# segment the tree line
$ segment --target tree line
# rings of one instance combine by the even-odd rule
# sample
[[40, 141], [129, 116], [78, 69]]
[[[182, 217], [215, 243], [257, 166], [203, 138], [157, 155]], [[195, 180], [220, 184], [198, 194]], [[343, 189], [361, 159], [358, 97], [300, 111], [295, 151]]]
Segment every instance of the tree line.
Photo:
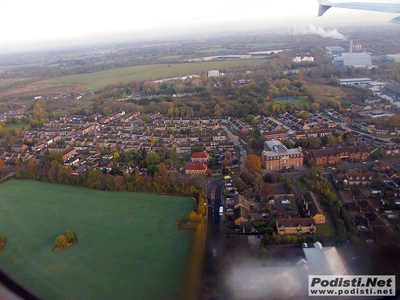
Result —
[[147, 173], [143, 174], [137, 166], [132, 173], [112, 172], [108, 172], [104, 169], [87, 168], [82, 174], [76, 174], [71, 166], [64, 166], [61, 153], [56, 152], [47, 152], [38, 165], [33, 158], [17, 163], [16, 178], [23, 179], [31, 179], [45, 182], [78, 186], [101, 190], [110, 191], [152, 192], [157, 193], [197, 196], [201, 193], [205, 178], [201, 176], [195, 177], [187, 177], [175, 171], [169, 172], [164, 162], [154, 162], [153, 173], [151, 174]]

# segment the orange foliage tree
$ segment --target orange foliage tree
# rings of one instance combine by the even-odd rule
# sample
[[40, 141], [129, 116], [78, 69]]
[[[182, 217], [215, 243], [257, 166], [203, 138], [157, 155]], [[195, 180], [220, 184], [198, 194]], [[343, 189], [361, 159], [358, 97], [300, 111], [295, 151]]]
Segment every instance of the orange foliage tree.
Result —
[[246, 158], [244, 164], [245, 168], [250, 172], [259, 172], [261, 169], [261, 158], [258, 156], [254, 154], [249, 154]]

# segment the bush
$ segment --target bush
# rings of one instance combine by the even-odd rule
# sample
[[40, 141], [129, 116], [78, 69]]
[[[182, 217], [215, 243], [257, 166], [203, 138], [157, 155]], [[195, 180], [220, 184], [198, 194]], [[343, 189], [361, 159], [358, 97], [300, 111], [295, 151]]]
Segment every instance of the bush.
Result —
[[65, 234], [67, 242], [70, 243], [74, 241], [75, 239], [75, 234], [69, 229], [67, 230], [66, 231], [66, 236]]
[[67, 245], [67, 239], [65, 235], [60, 235], [56, 238], [55, 242], [56, 246], [61, 247], [65, 247], [63, 246]]

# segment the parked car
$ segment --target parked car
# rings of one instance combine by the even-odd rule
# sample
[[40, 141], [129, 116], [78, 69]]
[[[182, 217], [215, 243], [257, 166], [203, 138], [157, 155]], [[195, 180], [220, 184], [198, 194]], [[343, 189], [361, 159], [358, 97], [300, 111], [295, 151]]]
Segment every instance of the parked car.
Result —
[[281, 218], [283, 217], [283, 213], [282, 212], [278, 212], [278, 217]]

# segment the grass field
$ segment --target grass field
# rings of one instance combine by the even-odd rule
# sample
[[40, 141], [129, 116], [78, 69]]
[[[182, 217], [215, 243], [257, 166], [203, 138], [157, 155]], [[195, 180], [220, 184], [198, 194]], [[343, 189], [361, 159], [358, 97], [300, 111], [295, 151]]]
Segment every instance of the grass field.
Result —
[[234, 67], [245, 66], [253, 67], [258, 66], [263, 66], [267, 60], [261, 59], [255, 59], [253, 60], [240, 60], [218, 61], [188, 63], [176, 64], [159, 64], [138, 66], [115, 69], [101, 72], [58, 77], [38, 82], [36, 84], [49, 86], [53, 85], [79, 83], [84, 84], [84, 90], [92, 90], [96, 91], [100, 90], [109, 84], [116, 84], [120, 82], [124, 82], [150, 80], [155, 80], [193, 74], [199, 74], [204, 71], [215, 69], [222, 69]]
[[324, 238], [331, 237], [335, 237], [336, 235], [331, 219], [328, 215], [326, 218], [326, 223], [324, 224], [317, 224], [317, 230], [315, 236], [318, 237], [326, 237]]
[[[140, 193], [115, 193], [29, 181], [12, 180], [0, 185], [0, 231], [7, 239], [7, 245], [0, 253], [0, 267], [6, 272], [44, 299], [179, 299], [192, 239], [189, 233], [176, 230], [175, 225], [176, 220], [187, 216], [193, 208], [193, 202], [190, 198], [162, 196]], [[78, 244], [58, 252], [52, 252], [57, 235], [64, 234], [66, 229], [71, 229], [77, 234]]]
[[30, 124], [24, 123], [20, 123], [22, 124], [12, 124], [1, 129], [0, 128], [0, 133], [3, 132], [10, 130], [12, 130], [17, 129], [22, 130], [22, 128], [29, 125]]
[[289, 100], [279, 100], [279, 102], [281, 102], [285, 104], [288, 103], [290, 103], [295, 106], [299, 107], [304, 104], [312, 105], [311, 104], [313, 103], [308, 100], [307, 96], [301, 96], [295, 99]]

